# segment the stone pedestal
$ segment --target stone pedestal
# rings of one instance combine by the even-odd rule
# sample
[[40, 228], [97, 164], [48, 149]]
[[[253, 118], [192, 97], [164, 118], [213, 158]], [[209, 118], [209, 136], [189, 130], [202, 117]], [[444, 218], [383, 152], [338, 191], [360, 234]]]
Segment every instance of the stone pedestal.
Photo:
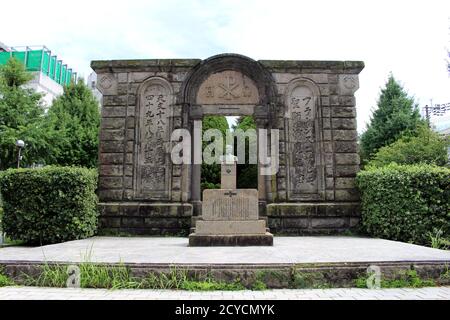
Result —
[[266, 221], [258, 218], [258, 191], [255, 189], [212, 189], [203, 191], [202, 214], [201, 219], [197, 220], [195, 231], [189, 237], [189, 246], [268, 246], [273, 245], [273, 235], [268, 232], [266, 226]]
[[234, 161], [231, 163], [222, 163], [221, 168], [221, 188], [224, 189], [236, 189], [236, 162]]

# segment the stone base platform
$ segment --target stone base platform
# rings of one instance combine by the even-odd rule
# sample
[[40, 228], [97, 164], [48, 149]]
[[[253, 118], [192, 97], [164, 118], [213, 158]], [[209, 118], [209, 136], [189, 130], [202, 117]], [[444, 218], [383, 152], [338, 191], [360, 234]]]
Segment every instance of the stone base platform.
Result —
[[255, 234], [224, 235], [212, 235], [196, 234], [194, 233], [189, 235], [189, 246], [197, 247], [204, 246], [273, 246], [273, 235], [267, 232], [264, 234]]
[[191, 220], [193, 213], [193, 205], [186, 203], [158, 203], [136, 202], [105, 202], [98, 205], [100, 213], [99, 224], [100, 234], [105, 235], [155, 235], [188, 236], [191, 225]]
[[187, 238], [175, 237], [98, 237], [39, 247], [10, 246], [0, 249], [0, 268], [19, 283], [28, 279], [25, 275], [34, 276], [39, 275], [44, 265], [71, 265], [86, 262], [110, 266], [126, 266], [134, 277], [146, 277], [150, 273], [169, 273], [174, 270], [187, 270], [191, 274], [196, 276], [209, 275], [220, 281], [233, 282], [238, 279], [250, 289], [257, 279], [265, 282], [268, 288], [315, 287], [319, 286], [350, 287], [355, 286], [355, 280], [365, 275], [369, 265], [380, 266], [383, 279], [408, 270], [414, 269], [421, 278], [426, 279], [431, 278], [443, 285], [448, 276], [448, 265], [450, 265], [450, 252], [400, 242], [360, 237], [324, 236], [320, 237], [274, 237], [274, 246], [244, 247], [189, 247]]
[[273, 233], [277, 235], [330, 235], [342, 233], [356, 228], [360, 221], [361, 211], [359, 202], [325, 202], [321, 203], [309, 202], [301, 203], [272, 203], [267, 205], [266, 211], [268, 222], [268, 226]]

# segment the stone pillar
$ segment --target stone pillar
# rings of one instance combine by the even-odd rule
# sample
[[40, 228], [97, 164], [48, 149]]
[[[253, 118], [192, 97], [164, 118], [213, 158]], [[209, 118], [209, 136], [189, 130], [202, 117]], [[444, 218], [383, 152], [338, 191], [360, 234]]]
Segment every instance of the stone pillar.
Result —
[[[263, 175], [264, 179], [266, 198], [266, 203], [268, 203], [272, 202], [273, 198], [272, 193], [272, 175]], [[271, 134], [269, 129], [267, 132], [267, 149], [268, 157], [271, 157]], [[271, 158], [271, 162], [275, 160]], [[272, 165], [270, 164], [267, 166], [269, 167]]]
[[257, 135], [258, 169], [258, 192], [259, 202], [264, 204], [265, 205], [266, 204], [267, 194], [267, 188], [266, 177], [265, 175], [261, 175], [261, 170], [263, 166], [261, 163], [261, 159], [259, 157], [259, 150], [261, 141], [260, 140], [260, 130], [265, 128], [267, 121], [267, 119], [260, 117], [257, 113], [255, 116], [255, 120], [257, 128]]
[[191, 106], [190, 115], [192, 122], [193, 120], [192, 129], [192, 138], [191, 142], [192, 146], [192, 152], [191, 191], [191, 202], [193, 206], [194, 210], [194, 215], [201, 215], [201, 173], [202, 151], [202, 118], [203, 114], [200, 106]]

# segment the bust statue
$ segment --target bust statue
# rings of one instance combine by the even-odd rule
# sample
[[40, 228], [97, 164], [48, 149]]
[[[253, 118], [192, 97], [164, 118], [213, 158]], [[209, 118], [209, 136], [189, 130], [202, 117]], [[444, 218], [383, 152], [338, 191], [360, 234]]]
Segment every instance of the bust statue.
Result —
[[229, 164], [234, 164], [236, 161], [237, 163], [237, 157], [233, 155], [233, 146], [229, 145], [226, 145], [226, 152], [225, 156], [221, 156], [220, 159], [222, 163]]

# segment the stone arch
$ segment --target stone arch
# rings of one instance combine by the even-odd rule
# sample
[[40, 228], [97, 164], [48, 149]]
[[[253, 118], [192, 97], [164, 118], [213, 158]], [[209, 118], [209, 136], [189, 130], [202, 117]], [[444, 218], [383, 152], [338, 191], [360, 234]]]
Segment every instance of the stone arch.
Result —
[[275, 82], [270, 72], [258, 62], [248, 57], [237, 54], [222, 54], [213, 56], [202, 61], [190, 71], [182, 85], [178, 98], [178, 102], [182, 104], [197, 105], [196, 99], [198, 91], [202, 83], [212, 74], [228, 70], [238, 71], [255, 82], [259, 95], [258, 105], [263, 106], [268, 105], [275, 102], [277, 94]]
[[174, 99], [174, 92], [172, 86], [166, 79], [159, 77], [150, 77], [141, 84], [138, 89], [138, 98], [136, 109], [137, 120], [135, 130], [135, 144], [134, 148], [137, 161], [135, 167], [134, 182], [135, 198], [149, 200], [170, 200], [171, 194], [171, 172], [172, 165], [170, 159], [170, 136], [173, 125], [172, 124]]
[[285, 120], [286, 161], [288, 165], [287, 184], [287, 191], [288, 200], [293, 201], [305, 200], [306, 201], [324, 199], [325, 195], [323, 148], [322, 149], [323, 138], [321, 104], [321, 95], [319, 86], [313, 80], [303, 77], [292, 79], [288, 84], [284, 96], [285, 112], [284, 116]]
[[[180, 89], [177, 99], [178, 104], [182, 106], [182, 116], [184, 123], [184, 127], [194, 131], [194, 121], [198, 122], [201, 121], [204, 115], [252, 115], [255, 120], [258, 129], [268, 129], [276, 127], [273, 120], [275, 111], [272, 106], [276, 105], [278, 96], [275, 82], [270, 72], [261, 63], [243, 55], [233, 54], [220, 54], [204, 60], [197, 64], [188, 74]], [[215, 101], [215, 111], [211, 112], [198, 98], [200, 89], [203, 83], [216, 74], [226, 72], [234, 72], [241, 76], [244, 80], [248, 77], [250, 88], [254, 88], [258, 98], [254, 100], [237, 99], [237, 101], [224, 102], [222, 111], [220, 111], [221, 102]], [[200, 190], [201, 169], [199, 165], [194, 164], [190, 167], [188, 175], [190, 178], [190, 200], [194, 207], [194, 213], [199, 213], [201, 195]], [[258, 176], [258, 187], [261, 203], [272, 198], [272, 191], [271, 176]], [[245, 91], [241, 91], [240, 99]], [[195, 144], [194, 137], [193, 138], [193, 145]], [[241, 82], [241, 87], [244, 87]]]

